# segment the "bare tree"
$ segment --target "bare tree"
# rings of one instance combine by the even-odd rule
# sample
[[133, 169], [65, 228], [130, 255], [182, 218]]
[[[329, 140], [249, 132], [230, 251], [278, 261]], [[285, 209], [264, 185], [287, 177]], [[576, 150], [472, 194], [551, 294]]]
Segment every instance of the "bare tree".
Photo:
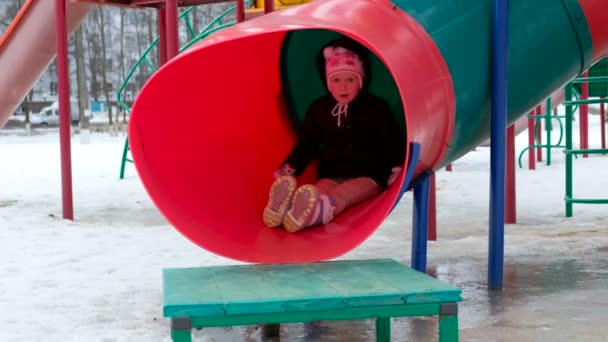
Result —
[[124, 79], [126, 75], [125, 56], [125, 24], [126, 12], [124, 8], [120, 8], [120, 34], [119, 38], [120, 42], [120, 50], [119, 54], [120, 60], [119, 59], [120, 75], [120, 79]]
[[[119, 68], [120, 66], [119, 75], [119, 82], [124, 82], [126, 76], [125, 57], [125, 22], [126, 12], [124, 8], [120, 8], [120, 29], [119, 40], [120, 44], [119, 59]], [[118, 122], [121, 110], [117, 108], [116, 118], [116, 122]], [[126, 112], [122, 110], [123, 116], [123, 123], [126, 123]]]
[[101, 47], [101, 59], [100, 66], [101, 64], [102, 91], [105, 97], [108, 111], [108, 117], [110, 129], [112, 130], [113, 122], [113, 113], [111, 103], [111, 88], [108, 81], [107, 64], [107, 60], [108, 62], [106, 51], [107, 47], [106, 40], [106, 26], [104, 16], [104, 11], [103, 7], [99, 6], [97, 8], [98, 13], [97, 20], [97, 25], [100, 33]]
[[[147, 21], [148, 44], [151, 44], [154, 40], [157, 35], [155, 30], [156, 26], [155, 16], [151, 13], [147, 11], [143, 13], [145, 13]], [[158, 54], [153, 54], [152, 56], [148, 56], [154, 65], [159, 65], [159, 61]], [[157, 46], [157, 51], [158, 49], [158, 44]]]
[[[99, 94], [100, 90], [98, 78], [98, 68], [99, 66], [97, 62], [99, 59], [99, 45], [98, 40], [99, 34], [93, 26], [93, 28], [89, 27], [90, 23], [87, 22], [83, 27], [85, 33], [87, 44], [87, 49], [89, 58], [88, 60], [88, 64], [90, 72], [90, 83], [91, 81], [90, 93], [95, 102], [99, 100]], [[96, 10], [91, 12], [93, 22], [97, 22], [96, 18], [98, 14]]]
[[75, 31], [74, 38], [75, 50], [76, 70], [76, 74], [78, 103], [80, 127], [83, 129], [89, 129], [89, 118], [85, 115], [85, 109], [89, 107], [89, 101], [87, 87], [85, 64], [85, 58], [83, 38], [83, 25]]

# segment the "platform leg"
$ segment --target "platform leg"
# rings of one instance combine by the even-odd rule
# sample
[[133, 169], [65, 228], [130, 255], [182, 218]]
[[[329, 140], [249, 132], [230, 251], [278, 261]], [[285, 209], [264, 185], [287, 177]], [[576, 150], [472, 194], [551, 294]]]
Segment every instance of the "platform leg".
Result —
[[191, 334], [192, 324], [190, 318], [172, 318], [171, 323], [171, 337], [174, 342], [191, 342]]
[[389, 317], [378, 317], [376, 320], [376, 341], [379, 342], [390, 342], [391, 338], [391, 318]]
[[439, 342], [456, 342], [459, 340], [458, 321], [458, 303], [449, 303], [447, 304], [441, 304], [441, 313], [439, 317]]

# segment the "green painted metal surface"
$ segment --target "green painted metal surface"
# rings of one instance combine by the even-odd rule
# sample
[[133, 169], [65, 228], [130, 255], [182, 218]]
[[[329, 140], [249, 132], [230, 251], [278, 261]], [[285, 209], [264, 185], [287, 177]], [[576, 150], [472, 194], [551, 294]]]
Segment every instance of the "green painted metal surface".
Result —
[[372, 307], [350, 308], [346, 308], [327, 310], [269, 313], [265, 314], [233, 315], [199, 317], [192, 317], [193, 327], [211, 327], [232, 326], [257, 324], [262, 322], [268, 324], [276, 324], [300, 322], [307, 322], [317, 320], [331, 321], [336, 320], [349, 320], [366, 319], [378, 317], [397, 317], [420, 316], [430, 316], [439, 315], [440, 311], [440, 304], [415, 304], [411, 305], [393, 305]]
[[456, 302], [460, 300], [460, 290], [390, 259], [346, 261], [306, 264], [272, 265], [254, 265], [163, 270], [164, 317], [190, 317], [250, 315], [265, 314], [283, 314], [287, 312], [299, 312], [380, 306], [405, 306], [402, 304], [427, 304], [445, 302]]
[[[513, 122], [558, 89], [591, 65], [592, 46], [590, 33], [582, 11], [576, 0], [510, 0], [509, 59], [509, 80], [508, 121]], [[435, 0], [431, 6], [427, 0], [392, 0], [396, 5], [407, 12], [420, 23], [433, 38], [445, 58], [453, 78], [457, 106], [454, 131], [445, 163], [456, 159], [476, 146], [489, 136], [490, 120], [490, 89], [492, 0]]]
[[389, 317], [381, 317], [376, 320], [376, 341], [379, 342], [387, 342], [391, 340], [391, 318]]
[[451, 315], [449, 316], [440, 316], [439, 333], [439, 341], [458, 341], [459, 336], [458, 335], [458, 315]]
[[608, 99], [586, 100], [572, 100], [574, 91], [576, 85], [590, 80], [594, 83], [601, 80], [604, 81], [608, 79], [608, 77], [595, 75], [592, 79], [586, 78], [579, 78], [569, 84], [565, 88], [565, 99], [564, 103], [566, 110], [566, 144], [564, 152], [566, 157], [565, 197], [564, 195], [565, 209], [565, 217], [573, 217], [573, 204], [608, 204], [608, 198], [578, 198], [574, 197], [573, 181], [574, 167], [573, 158], [578, 155], [597, 154], [604, 154], [608, 153], [608, 149], [573, 149], [573, 123], [574, 106], [582, 104], [591, 104], [608, 103]]
[[[317, 57], [323, 47], [330, 42], [344, 36], [328, 30], [313, 29], [288, 32], [282, 46], [281, 61], [281, 76], [284, 96], [287, 109], [294, 127], [299, 127], [309, 107], [314, 100], [328, 93], [326, 86], [317, 66]], [[405, 121], [403, 105], [395, 82], [385, 65], [374, 55], [370, 53], [370, 71], [371, 77], [368, 89], [388, 102], [397, 121], [401, 126], [402, 131], [404, 131]]]
[[[604, 58], [592, 66], [589, 70], [589, 78], [585, 79], [589, 82], [589, 97], [608, 97], [608, 82], [604, 77], [608, 76], [608, 58]], [[579, 81], [578, 84], [575, 84], [575, 88], [578, 93], [582, 93], [581, 85]]]

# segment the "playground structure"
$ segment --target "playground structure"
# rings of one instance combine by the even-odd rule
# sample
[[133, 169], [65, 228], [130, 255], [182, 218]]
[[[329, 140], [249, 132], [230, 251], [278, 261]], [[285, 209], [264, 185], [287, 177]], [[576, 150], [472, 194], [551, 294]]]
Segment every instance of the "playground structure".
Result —
[[[371, 90], [383, 89], [396, 112], [405, 116], [408, 143], [419, 143], [421, 147], [419, 162], [413, 178], [439, 167], [469, 150], [489, 134], [489, 76], [471, 79], [474, 70], [489, 68], [489, 47], [478, 41], [489, 41], [488, 21], [466, 22], [460, 26], [442, 21], [457, 16], [453, 13], [421, 18], [410, 17], [400, 12], [394, 13], [386, 1], [358, 2], [322, 1], [271, 14], [227, 29], [206, 39], [173, 60], [155, 74], [142, 91], [134, 107], [130, 130], [131, 145], [141, 178], [156, 204], [176, 227], [192, 241], [219, 254], [246, 261], [267, 262], [291, 262], [320, 260], [335, 257], [356, 246], [377, 228], [407, 185], [403, 180], [379, 197], [346, 213], [330, 225], [290, 236], [282, 231], [266, 231], [258, 217], [269, 181], [261, 178], [271, 173], [294, 140], [292, 124], [297, 125], [307, 103], [322, 92], [321, 83], [307, 78], [314, 71], [308, 63], [324, 43], [343, 34], [363, 42], [377, 56]], [[601, 3], [582, 1], [565, 10], [561, 4], [540, 8], [529, 2], [518, 2], [511, 12], [512, 20], [523, 22], [512, 33], [510, 72], [512, 95], [509, 105], [509, 118], [511, 122], [585, 70], [605, 53], [605, 45], [598, 38], [603, 26], [594, 26], [592, 19], [572, 27], [570, 17], [589, 13], [590, 8]], [[244, 92], [238, 102], [225, 103], [220, 90], [236, 74], [246, 81], [266, 84], [263, 89]], [[535, 33], [539, 38], [528, 43], [529, 34], [523, 19], [534, 11], [560, 19]], [[238, 192], [241, 200], [254, 205], [229, 218], [218, 214], [232, 210], [230, 201], [212, 201], [220, 191]], [[163, 114], [171, 110], [191, 113], [192, 134], [163, 121]], [[552, 42], [558, 35], [565, 53], [556, 58], [550, 51], [544, 52], [538, 41]], [[395, 44], [409, 46], [407, 64], [389, 51]], [[480, 34], [479, 40], [472, 39], [469, 47], [457, 37], [464, 28]], [[337, 18], [337, 13], [366, 17], [366, 26]], [[237, 49], [253, 56], [249, 60], [254, 69], [239, 65]], [[190, 79], [210, 80], [196, 89], [185, 89]], [[328, 248], [313, 253], [305, 241], [319, 243]], [[470, 16], [487, 17], [488, 3]], [[242, 164], [249, 166], [247, 175], [229, 167]], [[403, 8], [405, 13], [425, 13], [422, 8]], [[167, 139], [161, 142], [143, 138], [157, 136], [162, 133]], [[175, 99], [171, 104], [162, 103], [163, 95]], [[433, 27], [442, 27], [441, 35], [433, 36]], [[223, 146], [221, 150], [206, 148], [214, 143]], [[382, 37], [370, 27], [383, 27]], [[382, 40], [387, 36], [400, 38], [396, 42]], [[223, 168], [213, 169], [202, 165], [227, 165]], [[163, 84], [177, 84], [170, 90], [164, 89]], [[208, 212], [200, 212], [199, 207], [211, 208]], [[459, 51], [473, 57], [465, 60]], [[315, 16], [321, 5], [323, 16]], [[202, 63], [222, 59], [218, 64]], [[222, 116], [213, 109], [222, 107]], [[272, 137], [259, 132], [275, 132]], [[304, 95], [300, 89], [313, 89]], [[263, 113], [250, 108], [264, 108]], [[213, 227], [224, 226], [221, 232]], [[235, 128], [234, 119], [241, 123]]]
[[[484, 2], [470, 13], [470, 18], [459, 24], [448, 19], [468, 8], [466, 3], [453, 7], [441, 1], [433, 5], [411, 4], [395, 1], [397, 12], [389, 1], [372, 1], [319, 1], [258, 18], [210, 37], [161, 68], [148, 83], [136, 105], [131, 131], [134, 141], [135, 160], [140, 152], [138, 169], [147, 188], [158, 207], [180, 231], [194, 242], [219, 254], [242, 260], [264, 262], [288, 262], [321, 260], [341, 255], [366, 239], [379, 225], [403, 193], [416, 184], [424, 191], [428, 175], [466, 152], [489, 135], [489, 74], [470, 80], [471, 71], [489, 68], [490, 1]], [[301, 59], [285, 57], [303, 45], [312, 53], [318, 45], [340, 35], [348, 35], [364, 43], [375, 54], [376, 89], [385, 91], [396, 113], [404, 120], [409, 144], [408, 155], [411, 183], [403, 175], [396, 185], [381, 196], [346, 213], [332, 225], [291, 236], [279, 232], [262, 230], [261, 222], [253, 224], [267, 186], [261, 179], [295, 139], [292, 124], [297, 125], [309, 98], [318, 94], [319, 84], [308, 84], [318, 93], [302, 95], [298, 87], [306, 73], [306, 54]], [[198, 108], [187, 92], [168, 94], [186, 100], [181, 107], [160, 103], [152, 98], [164, 81], [185, 82], [186, 64], [223, 55], [235, 56], [236, 49], [247, 51], [264, 51], [252, 57], [251, 64], [259, 67], [244, 71], [235, 60], [219, 58], [225, 65], [236, 65], [235, 72], [253, 81], [261, 79], [268, 88], [247, 94], [242, 100], [250, 108], [271, 108], [266, 117], [242, 117], [244, 108], [228, 107], [224, 118], [240, 118], [243, 132], [227, 132], [234, 135], [222, 141], [223, 151], [204, 151], [205, 164], [221, 165], [221, 170], [205, 170], [205, 177], [195, 173], [202, 165], [188, 165], [186, 174], [175, 171], [191, 161], [192, 151], [169, 155], [170, 148], [165, 149], [145, 140], [146, 154], [144, 159], [142, 137], [170, 131], [159, 112]], [[534, 32], [547, 41], [560, 37], [565, 53], [557, 57], [526, 44], [529, 26], [522, 24], [511, 33], [513, 41], [509, 75], [516, 93], [508, 107], [510, 123], [606, 54], [605, 29], [600, 14], [606, 4], [600, 1], [580, 0], [543, 8], [525, 1], [513, 2], [511, 16], [517, 21], [535, 11], [558, 18], [554, 24]], [[254, 205], [233, 222], [222, 224], [222, 228], [233, 225], [234, 232], [220, 232], [215, 226], [228, 203], [207, 203], [199, 194], [212, 195], [227, 176], [234, 176], [228, 168], [237, 161], [255, 165], [251, 178], [234, 185], [241, 187], [244, 198]], [[19, 79], [17, 91], [2, 92], [0, 122], [4, 123], [14, 108], [53, 55], [53, 31], [41, 36], [50, 52], [40, 58], [39, 68], [23, 68], [30, 77]], [[41, 29], [27, 24], [45, 16], [38, 14], [49, 2], [31, 2], [24, 9], [22, 22], [0, 48], [0, 63], [13, 62], [26, 51], [15, 52], [10, 41]], [[165, 17], [167, 29], [160, 32], [167, 48], [161, 54], [166, 61], [177, 55], [174, 25], [177, 18], [177, 2], [168, 1], [159, 15]], [[58, 23], [67, 19], [59, 38], [73, 30], [91, 7], [87, 4], [57, 1]], [[360, 23], [338, 18], [338, 13], [369, 18], [368, 23], [388, 30], [393, 36], [381, 34]], [[396, 44], [408, 44], [408, 63], [399, 60], [391, 48]], [[204, 123], [198, 116], [193, 118], [192, 128], [212, 129], [210, 123], [225, 124], [220, 117]], [[250, 126], [277, 132], [274, 141], [255, 135]], [[216, 90], [203, 87], [196, 92], [212, 99], [222, 83], [211, 81]], [[216, 76], [207, 65], [188, 76], [193, 77]], [[462, 30], [471, 30], [476, 33], [470, 44], [462, 41]], [[62, 158], [69, 160], [69, 139], [66, 146], [62, 138]], [[209, 216], [203, 217], [194, 212], [202, 206], [209, 206]], [[279, 72], [270, 68], [278, 59], [286, 63]], [[160, 165], [163, 159], [176, 161], [173, 169]], [[309, 248], [320, 244], [326, 247], [313, 256]], [[198, 148], [214, 135], [202, 130], [208, 135], [194, 145]], [[257, 153], [265, 148], [276, 150], [273, 156]], [[434, 17], [425, 16], [427, 10], [444, 10]], [[58, 74], [66, 74], [68, 64], [59, 64]], [[206, 103], [196, 110], [209, 111], [215, 104]], [[540, 66], [532, 76], [527, 70], [531, 65]], [[173, 144], [193, 142], [169, 139]], [[180, 193], [166, 192], [169, 185]], [[129, 5], [128, 1], [115, 1], [114, 4]], [[462, 53], [476, 57], [469, 60], [463, 58]], [[64, 194], [71, 193], [70, 186], [64, 186]], [[412, 158], [417, 147], [421, 157]], [[247, 146], [249, 155], [243, 155], [243, 146]], [[279, 49], [285, 40], [285, 54]], [[323, 15], [313, 10], [323, 7]], [[289, 119], [284, 116], [285, 110], [292, 114]], [[530, 48], [537, 54], [530, 58]], [[439, 31], [444, 25], [451, 29]], [[528, 87], [518, 87], [524, 81]], [[66, 134], [62, 124], [62, 137]]]
[[[542, 150], [545, 149], [546, 163], [547, 167], [552, 164], [552, 149], [562, 149], [566, 157], [565, 176], [565, 217], [573, 217], [573, 204], [608, 204], [608, 199], [602, 198], [573, 198], [573, 160], [579, 156], [586, 158], [591, 154], [606, 154], [606, 123], [605, 106], [608, 94], [608, 58], [604, 58], [587, 71], [564, 87], [564, 91], [549, 97], [544, 107], [538, 106], [528, 116], [528, 124], [529, 144], [520, 154], [518, 159], [520, 168], [522, 168], [522, 157], [528, 151], [528, 168], [531, 170], [535, 169], [535, 161], [542, 161]], [[589, 104], [600, 104], [600, 113], [599, 117], [601, 130], [600, 141], [601, 148], [589, 149], [588, 126]], [[573, 136], [572, 123], [577, 110], [579, 114], [579, 149], [573, 149]], [[560, 115], [556, 112], [558, 104], [563, 103], [566, 110], [566, 114]], [[558, 142], [552, 143], [552, 131], [557, 128], [559, 132]], [[542, 127], [543, 122], [546, 133], [546, 143], [542, 144]]]
[[[178, 57], [172, 29], [164, 30], [164, 64], [143, 89], [134, 108], [130, 130], [135, 161], [144, 184], [158, 207], [180, 231], [198, 245], [222, 255], [245, 261], [285, 263], [324, 260], [343, 254], [365, 240], [380, 224], [406, 190], [414, 188], [415, 203], [413, 245], [426, 240], [426, 226], [424, 208], [432, 172], [460, 156], [488, 136], [490, 117], [488, 105], [490, 77], [483, 74], [471, 80], [471, 70], [489, 70], [490, 1], [469, 9], [464, 1], [460, 9], [441, 2], [435, 5], [394, 2], [375, 0], [364, 1], [320, 0], [303, 6], [263, 16], [212, 35]], [[266, 178], [296, 137], [294, 131], [312, 94], [305, 94], [302, 89], [322, 90], [320, 84], [302, 82], [312, 73], [308, 61], [315, 48], [340, 35], [349, 36], [365, 44], [375, 56], [374, 89], [388, 95], [391, 104], [404, 123], [409, 148], [407, 170], [398, 182], [384, 194], [347, 212], [333, 224], [294, 235], [262, 228], [259, 218], [261, 200], [265, 202]], [[525, 113], [553, 91], [577, 76], [608, 52], [605, 40], [607, 29], [598, 17], [606, 5], [603, 1], [564, 1], [545, 7], [523, 1], [515, 2], [510, 14], [518, 25], [510, 32], [513, 41], [509, 74], [515, 94], [507, 106], [506, 97], [492, 99], [495, 114], [508, 108], [509, 118], [492, 126], [499, 131]], [[550, 63], [542, 64], [549, 57], [534, 49], [538, 55], [524, 57], [531, 47], [525, 43], [529, 27], [535, 27], [540, 40], [558, 36], [565, 52]], [[65, 39], [74, 23], [64, 17], [65, 13], [86, 13], [86, 7], [79, 7], [80, 12], [70, 12], [71, 2], [57, 1], [59, 75], [67, 75]], [[245, 83], [259, 82], [265, 86], [241, 97], [241, 103], [228, 102], [219, 90], [235, 75], [243, 76]], [[163, 119], [163, 115], [172, 111], [189, 112], [193, 123], [186, 132]], [[505, 95], [506, 62], [504, 58], [492, 78], [494, 94]], [[220, 197], [219, 193], [238, 193], [239, 198], [254, 205], [234, 215], [229, 196]], [[528, 14], [536, 11], [555, 20], [554, 26], [538, 26], [528, 22]], [[166, 9], [158, 12], [170, 23], [177, 21], [177, 1], [166, 1]], [[237, 63], [240, 55], [253, 51], [250, 69]], [[15, 51], [6, 49], [11, 36], [0, 48], [0, 65]], [[412, 255], [414, 269], [425, 270], [423, 255]], [[185, 89], [190, 80], [209, 79], [198, 89]], [[504, 141], [493, 132], [492, 149], [498, 152]], [[462, 43], [462, 32], [469, 32], [472, 24], [477, 35]], [[253, 166], [245, 177], [236, 166], [240, 163]], [[19, 96], [12, 93], [12, 102], [1, 96], [0, 103], [14, 105]], [[62, 145], [62, 157], [69, 156], [69, 129], [67, 125], [68, 146]], [[458, 23], [452, 21], [460, 12], [471, 16]], [[441, 10], [432, 19], [425, 16], [425, 10]], [[405, 61], [403, 52], [392, 48], [400, 44], [408, 47]], [[506, 28], [505, 16], [494, 20], [499, 27]], [[260, 130], [276, 132], [272, 137], [258, 135]], [[24, 11], [23, 22], [38, 18]], [[500, 287], [503, 281], [494, 279], [489, 287]], [[36, 2], [27, 2], [32, 9], [43, 8]], [[506, 57], [506, 50], [494, 49], [499, 56]], [[61, 130], [63, 143], [66, 133], [64, 119]], [[243, 6], [238, 6], [237, 17], [244, 14]], [[365, 24], [350, 19], [366, 17]], [[469, 54], [474, 57], [465, 61], [461, 53]], [[386, 318], [377, 322], [386, 329]], [[1, 112], [0, 123], [9, 117]], [[68, 89], [65, 85], [59, 90], [65, 95]], [[162, 84], [176, 86], [168, 91]], [[201, 61], [218, 61], [212, 66]], [[499, 176], [494, 187], [502, 186]], [[425, 249], [412, 249], [424, 255]], [[236, 185], [226, 182], [237, 178]], [[59, 105], [67, 105], [63, 96]], [[163, 97], [172, 98], [171, 105]], [[530, 76], [532, 66], [538, 67]], [[544, 83], [528, 82], [537, 79]], [[507, 13], [504, 7], [498, 13]]]

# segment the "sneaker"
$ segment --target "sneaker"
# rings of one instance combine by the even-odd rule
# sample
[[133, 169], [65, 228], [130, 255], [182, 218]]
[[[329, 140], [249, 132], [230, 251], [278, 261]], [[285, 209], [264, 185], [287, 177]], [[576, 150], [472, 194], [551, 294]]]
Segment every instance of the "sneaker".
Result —
[[293, 233], [304, 228], [316, 224], [313, 221], [315, 214], [315, 209], [317, 206], [319, 199], [319, 192], [315, 185], [306, 184], [298, 188], [293, 196], [291, 208], [285, 216], [283, 224], [286, 230]]
[[284, 217], [290, 206], [292, 197], [296, 189], [297, 185], [296, 178], [290, 175], [285, 175], [276, 179], [270, 187], [268, 203], [263, 212], [263, 220], [267, 227], [279, 227], [283, 222]]

